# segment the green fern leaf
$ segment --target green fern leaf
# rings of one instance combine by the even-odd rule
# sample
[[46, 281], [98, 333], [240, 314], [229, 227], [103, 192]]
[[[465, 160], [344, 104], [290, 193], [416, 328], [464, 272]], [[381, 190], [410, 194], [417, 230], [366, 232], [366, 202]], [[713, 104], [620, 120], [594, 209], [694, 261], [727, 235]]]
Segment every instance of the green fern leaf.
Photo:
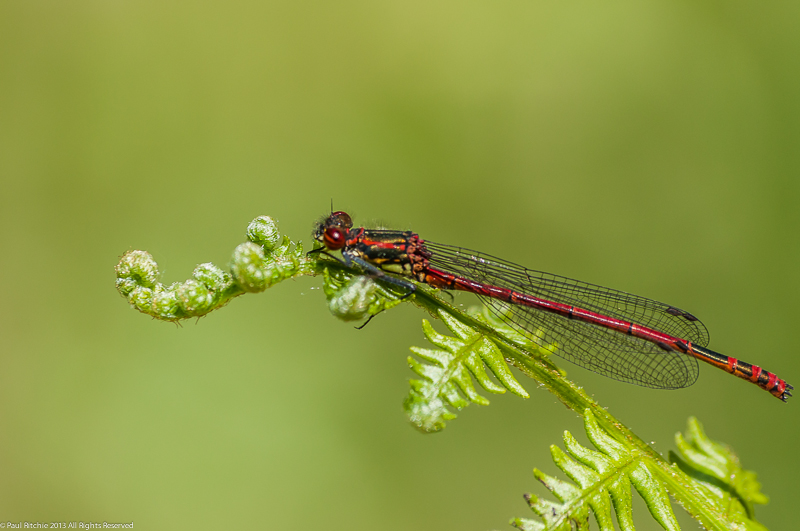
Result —
[[651, 514], [665, 530], [678, 531], [679, 527], [671, 507], [668, 494], [662, 483], [651, 473], [652, 458], [634, 446], [623, 443], [611, 437], [600, 427], [591, 411], [587, 409], [584, 415], [586, 433], [598, 451], [584, 447], [568, 432], [564, 433], [565, 452], [555, 445], [551, 446], [551, 454], [555, 463], [575, 484], [557, 479], [535, 469], [534, 474], [562, 503], [546, 502], [532, 495], [525, 495], [532, 509], [544, 522], [544, 526], [536, 527], [536, 522], [522, 519], [512, 520], [512, 525], [525, 529], [548, 531], [570, 530], [574, 524], [577, 530], [589, 529], [589, 517], [591, 512], [601, 531], [614, 531], [612, 508], [622, 531], [634, 531], [631, 487], [635, 488], [643, 498]]
[[[566, 376], [566, 371], [557, 366], [549, 357], [558, 350], [558, 343], [546, 343], [543, 330], [536, 330], [532, 336], [524, 335], [518, 330], [509, 326], [506, 320], [501, 319], [499, 315], [489, 310], [486, 306], [470, 307], [466, 313], [499, 333], [508, 343], [525, 351], [536, 357], [546, 366], [551, 369], [559, 372], [562, 376]], [[507, 313], [512, 313], [510, 307]]]
[[[410, 392], [403, 405], [410, 420], [415, 427], [426, 433], [437, 432], [444, 428], [447, 421], [457, 417], [450, 407], [460, 410], [472, 403], [486, 406], [490, 402], [476, 391], [473, 379], [485, 390], [492, 393], [503, 393], [507, 390], [521, 397], [528, 398], [528, 394], [513, 376], [496, 343], [489, 337], [465, 325], [445, 311], [441, 310], [437, 314], [456, 337], [452, 337], [437, 333], [428, 320], [423, 320], [423, 333], [437, 349], [411, 348], [412, 352], [427, 363], [420, 362], [410, 355], [408, 359], [409, 366], [423, 380], [412, 380]], [[500, 385], [490, 378], [487, 369], [494, 375]]]
[[678, 453], [670, 452], [670, 460], [694, 480], [702, 485], [719, 506], [719, 510], [726, 516], [732, 526], [744, 529], [760, 530], [765, 528], [754, 520], [754, 504], [766, 504], [770, 500], [762, 493], [754, 472], [744, 469], [736, 455], [730, 447], [715, 442], [707, 437], [700, 422], [696, 418], [690, 417], [686, 434], [677, 433], [675, 437]]

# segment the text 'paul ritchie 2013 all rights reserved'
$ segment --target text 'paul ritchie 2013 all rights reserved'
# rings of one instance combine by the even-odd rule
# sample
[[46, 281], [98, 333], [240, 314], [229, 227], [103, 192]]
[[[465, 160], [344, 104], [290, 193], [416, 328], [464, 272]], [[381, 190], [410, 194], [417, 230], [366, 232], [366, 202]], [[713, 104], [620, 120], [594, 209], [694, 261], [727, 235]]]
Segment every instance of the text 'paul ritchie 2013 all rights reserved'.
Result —
[[0, 529], [74, 529], [78, 530], [101, 529], [133, 529], [135, 524], [131, 521], [126, 523], [106, 522], [85, 522], [81, 521], [67, 522], [37, 522], [21, 521], [19, 522], [0, 522]]

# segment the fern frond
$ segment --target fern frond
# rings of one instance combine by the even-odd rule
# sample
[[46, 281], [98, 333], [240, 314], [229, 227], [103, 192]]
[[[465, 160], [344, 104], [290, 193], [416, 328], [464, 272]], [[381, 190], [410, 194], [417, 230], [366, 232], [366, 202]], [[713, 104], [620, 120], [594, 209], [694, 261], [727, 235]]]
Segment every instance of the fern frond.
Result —
[[656, 466], [651, 456], [639, 450], [635, 445], [622, 442], [611, 437], [600, 427], [591, 411], [587, 410], [584, 414], [585, 431], [597, 450], [592, 450], [583, 446], [568, 432], [564, 433], [565, 452], [555, 445], [551, 446], [551, 454], [555, 463], [573, 482], [560, 480], [535, 469], [534, 476], [557, 497], [560, 503], [543, 500], [530, 494], [526, 496], [532, 510], [541, 517], [544, 523], [526, 519], [513, 519], [511, 524], [522, 529], [556, 531], [572, 529], [573, 524], [577, 530], [589, 529], [590, 512], [602, 531], [614, 531], [612, 508], [622, 531], [633, 531], [632, 502], [631, 486], [635, 488], [643, 498], [651, 514], [662, 527], [670, 531], [679, 530], [665, 487], [654, 475], [651, 469]]
[[704, 487], [718, 505], [720, 510], [732, 525], [743, 529], [754, 530], [766, 529], [754, 519], [754, 504], [768, 504], [769, 498], [761, 492], [761, 486], [756, 477], [756, 473], [743, 468], [738, 457], [729, 446], [712, 441], [705, 433], [701, 424], [695, 417], [690, 417], [686, 434], [676, 433], [675, 438], [678, 453], [670, 452], [670, 460], [695, 481]]
[[[535, 357], [546, 367], [557, 372], [562, 376], [566, 376], [566, 372], [551, 361], [550, 356], [558, 351], [558, 343], [546, 343], [543, 329], [535, 330], [531, 337], [525, 335], [508, 325], [508, 321], [501, 319], [499, 315], [490, 310], [485, 306], [468, 308], [467, 313], [496, 332], [511, 345], [520, 349]], [[508, 313], [513, 310], [509, 306]]]
[[708, 439], [696, 418], [690, 418], [686, 435], [676, 434], [676, 441], [680, 456], [670, 453], [675, 465], [670, 466], [650, 452], [644, 451], [633, 442], [614, 438], [600, 425], [590, 410], [584, 412], [585, 431], [597, 451], [581, 446], [569, 432], [564, 433], [565, 451], [554, 445], [550, 447], [553, 460], [571, 481], [559, 480], [534, 468], [534, 476], [555, 495], [559, 502], [543, 500], [531, 494], [524, 495], [531, 508], [542, 520], [518, 518], [509, 521], [513, 526], [526, 531], [557, 531], [588, 528], [590, 512], [601, 531], [614, 531], [612, 508], [621, 531], [634, 531], [631, 486], [640, 494], [654, 519], [666, 530], [675, 531], [680, 530], [671, 507], [668, 492], [708, 530], [767, 531], [764, 527], [753, 519], [752, 505], [768, 503], [753, 472], [744, 470], [732, 450]]
[[[457, 417], [447, 406], [460, 410], [470, 404], [488, 405], [489, 401], [477, 392], [473, 379], [486, 391], [499, 394], [507, 390], [526, 399], [530, 396], [514, 377], [494, 340], [486, 335], [462, 323], [444, 310], [439, 310], [438, 315], [455, 337], [451, 337], [436, 332], [428, 320], [423, 320], [423, 331], [427, 339], [438, 348], [432, 349], [412, 347], [411, 351], [425, 362], [420, 362], [412, 356], [407, 357], [411, 369], [423, 379], [410, 381], [411, 389], [403, 404], [412, 425], [427, 433], [439, 431], [444, 428], [446, 421]], [[495, 377], [499, 384], [490, 378], [487, 369]]]

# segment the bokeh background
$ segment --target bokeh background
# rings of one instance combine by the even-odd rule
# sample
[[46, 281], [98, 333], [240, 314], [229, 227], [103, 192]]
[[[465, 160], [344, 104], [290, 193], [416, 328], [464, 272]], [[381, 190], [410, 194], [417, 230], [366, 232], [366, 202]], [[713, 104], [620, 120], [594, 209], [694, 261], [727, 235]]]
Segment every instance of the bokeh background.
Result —
[[[532, 397], [494, 396], [489, 407], [470, 406], [439, 435], [422, 435], [408, 425], [400, 406], [408, 388], [407, 347], [422, 344], [421, 312], [408, 304], [380, 316], [361, 332], [330, 317], [316, 278], [287, 281], [260, 295], [247, 295], [202, 320], [177, 327], [132, 311], [114, 289], [114, 264], [127, 249], [151, 251], [169, 282], [186, 279], [195, 265], [209, 260], [224, 267], [252, 217], [266, 213], [280, 220], [282, 232], [307, 243], [312, 222], [333, 206], [351, 211], [359, 223], [413, 229], [433, 240], [473, 247], [526, 265], [668, 301], [700, 316], [711, 330], [711, 348], [757, 363], [798, 384], [800, 145], [799, 4], [708, 0], [639, 2], [309, 2], [8, 1], [0, 2], [0, 521], [132, 521], [142, 529], [507, 529], [508, 517], [529, 515], [522, 493], [547, 494], [530, 473], [534, 466], [556, 474], [547, 449], [566, 429], [581, 434], [580, 419], [521, 376]], [[771, 503], [756, 514], [772, 530], [796, 520], [800, 403], [785, 404], [722, 372], [703, 366], [699, 383], [683, 391], [654, 391], [618, 383], [564, 364], [570, 375], [639, 435], [665, 454], [690, 415], [697, 415], [713, 438], [733, 445], [746, 467], [756, 470]], [[640, 502], [636, 519], [642, 530], [657, 529]], [[686, 530], [697, 526], [675, 506]]]

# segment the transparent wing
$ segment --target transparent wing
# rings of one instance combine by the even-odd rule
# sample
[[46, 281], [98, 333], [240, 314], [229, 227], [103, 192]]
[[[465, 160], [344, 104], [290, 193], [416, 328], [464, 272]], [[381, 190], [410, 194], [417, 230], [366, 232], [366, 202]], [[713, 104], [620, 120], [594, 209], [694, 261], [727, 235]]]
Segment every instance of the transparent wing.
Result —
[[[671, 389], [689, 386], [696, 380], [699, 372], [697, 360], [679, 352], [665, 350], [652, 342], [603, 327], [525, 306], [509, 304], [497, 299], [481, 296], [485, 304], [505, 322], [531, 339], [543, 344], [557, 343], [556, 355], [585, 368], [611, 378], [648, 387]], [[470, 279], [556, 302], [567, 304], [640, 325], [704, 346], [709, 343], [709, 335], [705, 326], [693, 315], [673, 306], [620, 291], [522, 267], [492, 256], [466, 249], [426, 241], [425, 245], [432, 254], [430, 261], [432, 267]]]

